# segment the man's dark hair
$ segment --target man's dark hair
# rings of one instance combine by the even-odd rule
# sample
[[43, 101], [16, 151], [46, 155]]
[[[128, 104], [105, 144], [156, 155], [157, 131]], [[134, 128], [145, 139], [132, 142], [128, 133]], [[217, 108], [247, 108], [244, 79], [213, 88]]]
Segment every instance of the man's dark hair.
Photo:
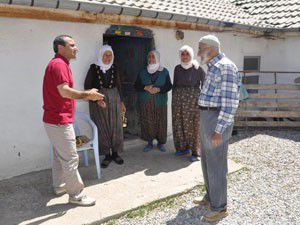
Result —
[[67, 35], [60, 35], [56, 37], [53, 42], [53, 49], [56, 54], [58, 51], [58, 45], [66, 46], [64, 45], [66, 44], [65, 39], [66, 37], [71, 38], [72, 38], [71, 36]]

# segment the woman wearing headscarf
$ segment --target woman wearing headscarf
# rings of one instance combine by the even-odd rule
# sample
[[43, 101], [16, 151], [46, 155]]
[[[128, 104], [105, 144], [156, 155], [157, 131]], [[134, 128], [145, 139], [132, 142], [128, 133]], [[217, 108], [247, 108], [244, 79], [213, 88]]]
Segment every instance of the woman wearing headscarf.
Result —
[[158, 143], [157, 146], [160, 151], [165, 152], [166, 150], [164, 145], [167, 140], [167, 106], [168, 96], [167, 92], [171, 90], [172, 86], [170, 79], [168, 70], [161, 66], [160, 59], [160, 55], [158, 51], [153, 50], [149, 52], [148, 57], [148, 66], [143, 70], [140, 73], [135, 84], [135, 87], [138, 93], [138, 97], [140, 108], [141, 134], [142, 139], [148, 142], [144, 148], [144, 152], [147, 152], [153, 149], [153, 140], [156, 139]]
[[176, 151], [175, 155], [185, 155], [191, 153], [190, 160], [195, 161], [199, 160], [200, 152], [200, 111], [197, 103], [200, 93], [201, 85], [204, 79], [205, 73], [196, 60], [194, 60], [194, 51], [190, 46], [184, 45], [179, 51], [179, 55], [181, 63], [175, 67], [174, 74], [174, 78], [172, 94], [172, 115], [173, 137], [175, 147]]
[[105, 157], [101, 164], [102, 168], [106, 168], [113, 159], [118, 164], [123, 164], [123, 160], [118, 154], [123, 151], [123, 132], [121, 115], [121, 111], [125, 112], [126, 109], [122, 100], [122, 96], [120, 78], [118, 71], [114, 63], [114, 54], [110, 45], [103, 45], [98, 55], [98, 58], [95, 64], [91, 64], [85, 80], [84, 87], [86, 89], [96, 88], [106, 96], [104, 97], [105, 104], [97, 103], [90, 101], [89, 106], [90, 114], [91, 118], [95, 123], [98, 129], [99, 147], [99, 151], [104, 153]]

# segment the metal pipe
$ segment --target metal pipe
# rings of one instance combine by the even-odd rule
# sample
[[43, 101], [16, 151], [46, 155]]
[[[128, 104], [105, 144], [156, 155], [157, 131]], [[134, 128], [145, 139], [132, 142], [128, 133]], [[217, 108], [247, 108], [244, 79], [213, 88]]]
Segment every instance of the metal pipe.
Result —
[[122, 15], [123, 13], [124, 8], [122, 6], [120, 12], [118, 15]]
[[141, 8], [140, 11], [138, 15], [136, 16], [139, 17], [142, 15], [143, 10]]

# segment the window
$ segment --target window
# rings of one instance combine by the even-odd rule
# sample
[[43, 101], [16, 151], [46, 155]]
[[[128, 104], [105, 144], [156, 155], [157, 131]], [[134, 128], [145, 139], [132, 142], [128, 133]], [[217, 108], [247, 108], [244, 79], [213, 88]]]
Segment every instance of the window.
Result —
[[[260, 61], [261, 57], [259, 56], [245, 56], [244, 59], [244, 66], [243, 70], [246, 71], [260, 71]], [[258, 84], [259, 82], [259, 75], [255, 75], [255, 73], [251, 73], [251, 75], [249, 74], [244, 77], [243, 78], [243, 83], [246, 84]], [[258, 93], [258, 90], [248, 90], [248, 93]]]
[[261, 57], [259, 56], [245, 56], [244, 59], [244, 66], [243, 70], [260, 71], [260, 61]]

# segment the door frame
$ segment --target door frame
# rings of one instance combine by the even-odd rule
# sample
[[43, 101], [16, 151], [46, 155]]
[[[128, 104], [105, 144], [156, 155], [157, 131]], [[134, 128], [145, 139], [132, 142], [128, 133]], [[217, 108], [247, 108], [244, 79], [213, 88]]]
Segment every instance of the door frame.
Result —
[[[111, 25], [106, 31], [103, 35], [103, 44], [109, 44], [109, 39], [113, 38], [124, 37], [122, 38], [143, 39], [147, 39], [149, 45], [149, 50], [151, 50], [155, 49], [155, 46], [153, 34], [152, 30], [135, 26], [127, 26]], [[133, 134], [129, 133], [127, 135], [131, 136], [131, 138], [136, 135], [136, 138], [139, 138], [141, 134], [140, 127], [140, 118], [139, 107], [136, 108], [137, 112], [137, 118], [138, 122], [137, 126], [138, 130], [139, 130], [137, 134]], [[124, 132], [124, 134], [124, 139], [126, 136]]]

